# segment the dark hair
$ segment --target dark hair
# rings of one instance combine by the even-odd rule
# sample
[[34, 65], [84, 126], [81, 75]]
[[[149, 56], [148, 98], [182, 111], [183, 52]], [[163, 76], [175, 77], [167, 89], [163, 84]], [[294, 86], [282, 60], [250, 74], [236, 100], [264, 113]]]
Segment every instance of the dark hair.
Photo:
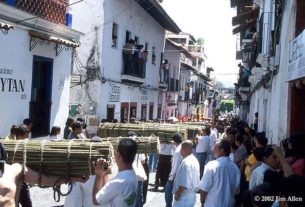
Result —
[[53, 136], [57, 135], [58, 132], [60, 132], [61, 128], [57, 126], [53, 126], [51, 129], [50, 136]]
[[268, 142], [268, 140], [265, 136], [264, 133], [257, 133], [256, 137], [255, 135], [255, 139], [260, 145], [265, 146], [266, 146]]
[[82, 118], [77, 118], [76, 121], [82, 122], [86, 121]]
[[22, 125], [21, 124], [18, 128], [16, 135], [16, 138], [20, 137], [18, 136], [23, 136], [27, 134], [28, 132], [29, 134], [29, 131], [27, 127], [28, 126]]
[[[305, 178], [300, 176], [295, 175], [291, 175], [291, 176], [285, 178], [281, 181], [281, 185], [280, 189], [281, 195], [282, 196], [286, 197], [287, 201], [289, 207], [300, 207], [300, 206], [304, 207], [305, 205], [305, 198], [304, 193], [305, 189]], [[289, 197], [293, 197], [292, 196], [300, 198], [302, 198], [303, 199], [297, 202], [295, 201], [289, 201]]]
[[231, 152], [231, 144], [228, 140], [224, 139], [220, 140], [217, 144], [217, 145], [221, 150], [222, 148], [225, 154], [225, 156], [229, 156]]
[[74, 122], [73, 122], [71, 127], [73, 132], [74, 131], [77, 129], [82, 128], [82, 123], [78, 121]]
[[29, 125], [32, 123], [31, 119], [28, 118], [23, 120], [23, 124], [28, 126]]
[[10, 130], [10, 134], [12, 135], [16, 135], [18, 130], [18, 129], [17, 125], [12, 125], [12, 126]]
[[136, 141], [133, 140], [129, 138], [124, 138], [119, 141], [119, 142], [117, 150], [120, 154], [122, 158], [124, 163], [127, 164], [132, 164], [135, 158], [137, 151], [137, 145]]
[[265, 151], [265, 147], [257, 147], [253, 149], [253, 154], [257, 161], [263, 161], [264, 151]]
[[295, 133], [290, 136], [289, 142], [291, 145], [291, 150], [290, 152], [292, 157], [299, 158], [305, 158], [305, 135], [301, 133]]
[[84, 130], [85, 129], [87, 128], [87, 124], [85, 123], [84, 122], [82, 126]]
[[133, 137], [138, 135], [133, 131], [129, 131], [127, 134], [128, 137]]
[[252, 201], [251, 194], [250, 190], [246, 190], [242, 195], [242, 199], [241, 203], [242, 201], [242, 206], [247, 207], [253, 207]]
[[172, 138], [174, 142], [178, 144], [182, 143], [183, 139], [182, 135], [180, 133], [176, 133], [174, 134], [173, 134]]
[[263, 157], [264, 157], [268, 158], [273, 152], [274, 151], [272, 145], [268, 145], [264, 147]]
[[280, 184], [281, 181], [283, 177], [279, 172], [269, 169], [270, 170], [268, 170], [264, 173], [264, 177], [263, 181], [264, 183], [268, 183], [274, 190], [277, 194], [279, 194]]
[[71, 126], [74, 121], [74, 119], [70, 117], [68, 117], [65, 124], [68, 126]]
[[276, 197], [276, 193], [272, 187], [267, 183], [264, 183], [260, 185], [255, 187], [255, 188], [251, 190], [251, 199], [253, 203], [257, 206], [262, 207], [269, 207], [273, 204], [274, 200], [262, 199], [255, 199], [257, 198], [261, 198], [269, 196]]

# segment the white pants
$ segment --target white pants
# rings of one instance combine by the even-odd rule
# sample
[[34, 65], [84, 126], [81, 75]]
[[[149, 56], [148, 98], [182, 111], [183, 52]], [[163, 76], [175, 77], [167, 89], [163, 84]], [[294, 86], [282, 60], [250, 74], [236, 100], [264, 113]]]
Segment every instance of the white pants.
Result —
[[196, 193], [194, 192], [190, 192], [186, 193], [182, 193], [182, 194], [179, 200], [178, 201], [174, 200], [173, 205], [173, 207], [194, 207], [196, 200]]

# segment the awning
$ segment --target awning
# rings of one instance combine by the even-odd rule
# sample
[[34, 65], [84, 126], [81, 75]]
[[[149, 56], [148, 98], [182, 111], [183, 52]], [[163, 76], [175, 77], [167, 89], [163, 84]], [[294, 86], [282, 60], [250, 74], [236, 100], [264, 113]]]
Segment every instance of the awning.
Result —
[[179, 34], [181, 31], [179, 27], [177, 25], [156, 0], [133, 0], [136, 2], [149, 14], [165, 29], [170, 31], [176, 34]]
[[238, 34], [236, 33], [242, 32], [252, 27], [255, 27], [256, 26], [256, 22], [257, 20], [255, 19], [250, 20], [252, 21], [246, 22], [237, 27], [233, 29], [233, 34]]
[[30, 32], [29, 30], [29, 35], [32, 37], [53, 42], [70, 47], [75, 48], [80, 46], [81, 45], [73, 40], [69, 40], [62, 38], [54, 36], [40, 32], [35, 31], [31, 30]]
[[232, 18], [232, 26], [235, 26], [239, 24], [243, 24], [244, 22], [248, 22], [258, 18], [259, 10], [259, 8], [256, 8], [245, 12], [243, 12]]

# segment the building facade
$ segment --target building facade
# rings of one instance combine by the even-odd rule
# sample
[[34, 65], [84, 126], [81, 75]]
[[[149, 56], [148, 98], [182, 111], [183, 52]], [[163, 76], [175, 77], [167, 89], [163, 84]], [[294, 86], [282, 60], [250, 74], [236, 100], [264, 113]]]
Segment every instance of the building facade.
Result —
[[[78, 50], [80, 67], [74, 69], [75, 77], [75, 81], [72, 88], [70, 101], [73, 115], [80, 116], [93, 116], [100, 120], [107, 121], [129, 122], [131, 118], [145, 121], [160, 118], [162, 111], [162, 96], [159, 89], [160, 77], [159, 73], [162, 61], [165, 42], [165, 30], [170, 30], [174, 32], [181, 32], [178, 27], [166, 13], [158, 2], [154, 0], [139, 1], [135, 0], [105, 0], [104, 2], [96, 1], [97, 4], [88, 1], [83, 6], [87, 8], [77, 7], [73, 10], [74, 17], [78, 15], [77, 19], [87, 16], [93, 19], [74, 26], [85, 33], [83, 38], [87, 43]], [[128, 45], [131, 39], [133, 43], [132, 47]], [[85, 11], [80, 15], [79, 10]], [[82, 108], [81, 113], [77, 108]]]
[[[3, 110], [0, 122], [0, 137], [8, 135], [10, 129], [13, 124], [22, 124], [23, 119], [30, 118], [33, 122], [32, 137], [48, 136], [51, 126], [56, 125], [64, 128], [69, 109], [70, 74], [72, 66], [72, 51], [80, 45], [76, 41], [82, 34], [65, 26], [66, 10], [67, 3], [65, 1], [55, 0], [49, 1], [45, 4], [35, 1], [25, 2], [21, 0], [14, 1], [0, 1], [0, 41], [1, 45], [0, 50], [0, 106]], [[50, 8], [56, 8], [56, 11], [50, 10]]]

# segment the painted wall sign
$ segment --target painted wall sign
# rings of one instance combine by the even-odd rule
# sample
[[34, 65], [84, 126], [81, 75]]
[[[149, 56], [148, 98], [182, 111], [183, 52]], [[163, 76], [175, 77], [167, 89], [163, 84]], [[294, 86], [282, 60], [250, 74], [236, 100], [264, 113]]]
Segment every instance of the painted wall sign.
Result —
[[109, 99], [109, 102], [120, 102], [120, 86], [118, 86], [112, 83], [110, 83]]
[[27, 98], [27, 94], [24, 94], [25, 90], [25, 80], [14, 77], [14, 70], [9, 68], [3, 67], [4, 68], [0, 68], [0, 93], [24, 93], [20, 95], [21, 100], [22, 99], [26, 99]]
[[305, 29], [302, 33], [289, 44], [289, 54], [288, 73], [288, 81], [289, 81], [305, 77]]

